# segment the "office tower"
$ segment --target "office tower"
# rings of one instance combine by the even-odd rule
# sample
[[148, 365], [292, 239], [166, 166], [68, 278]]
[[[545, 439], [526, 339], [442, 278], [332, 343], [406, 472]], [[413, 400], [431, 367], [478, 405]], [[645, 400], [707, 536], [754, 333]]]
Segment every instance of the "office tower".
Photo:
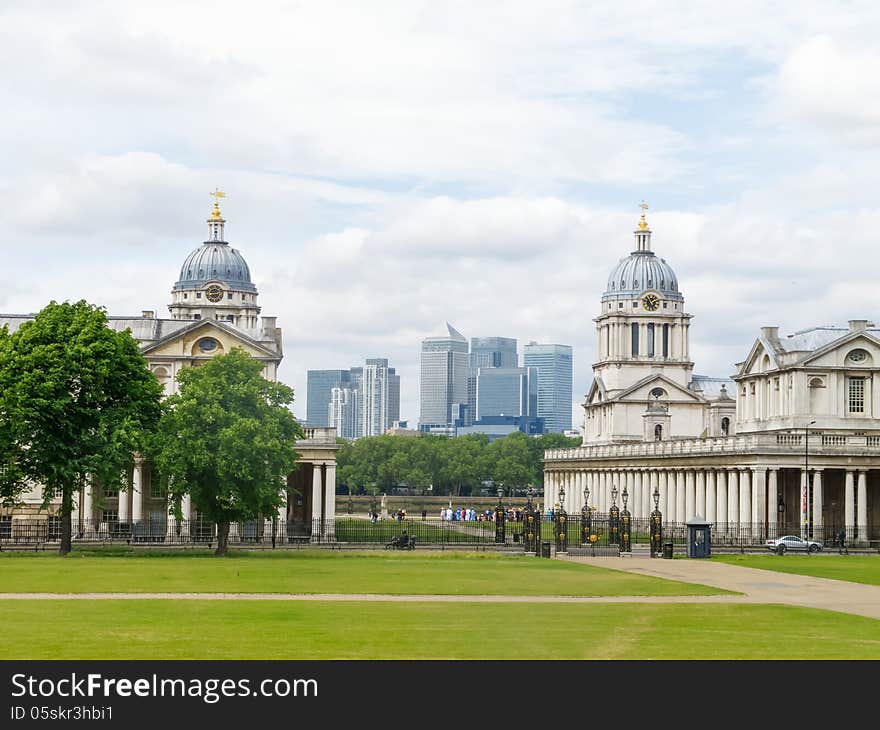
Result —
[[538, 393], [538, 376], [536, 368], [480, 367], [477, 372], [476, 381], [476, 401], [475, 420], [479, 421], [488, 417], [501, 416], [536, 416]]
[[382, 358], [366, 359], [366, 365], [362, 368], [360, 401], [361, 421], [360, 435], [365, 436], [382, 435], [394, 422], [399, 420], [399, 392], [400, 382], [394, 368], [388, 368], [388, 359]]
[[353, 439], [358, 437], [360, 423], [358, 401], [359, 392], [356, 388], [340, 387], [334, 387], [331, 391], [331, 401], [329, 405], [329, 426], [336, 428], [337, 435], [343, 438]]
[[538, 402], [537, 415], [544, 419], [545, 432], [561, 432], [571, 429], [572, 405], [572, 346], [555, 344], [541, 344], [532, 341], [524, 347], [524, 366], [538, 368]]
[[441, 431], [453, 428], [461, 406], [467, 404], [468, 344], [466, 338], [458, 332], [447, 322], [445, 326], [445, 332], [425, 338], [421, 344], [420, 383], [420, 410], [419, 429], [426, 431]]
[[333, 388], [348, 387], [351, 383], [351, 370], [308, 370], [307, 375], [307, 406], [306, 421], [308, 425], [316, 427], [326, 427], [330, 426], [328, 406], [331, 400], [331, 392]]
[[468, 406], [465, 420], [465, 424], [471, 424], [476, 418], [476, 384], [477, 372], [479, 368], [514, 368], [518, 367], [517, 340], [512, 338], [496, 337], [472, 337], [470, 343], [469, 365], [468, 372]]

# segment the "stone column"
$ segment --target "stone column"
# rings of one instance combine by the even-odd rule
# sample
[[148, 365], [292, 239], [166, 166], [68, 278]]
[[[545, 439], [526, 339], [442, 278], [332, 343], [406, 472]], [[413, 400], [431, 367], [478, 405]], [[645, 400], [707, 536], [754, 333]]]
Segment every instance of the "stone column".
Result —
[[716, 487], [717, 491], [716, 510], [716, 514], [717, 522], [721, 525], [723, 530], [727, 532], [729, 519], [728, 510], [727, 483], [727, 471], [724, 469], [719, 469], [716, 474]]
[[647, 519], [653, 509], [653, 499], [652, 495], [653, 489], [656, 485], [656, 472], [652, 470], [647, 470], [643, 472], [642, 495], [642, 506], [643, 504], [642, 518]]
[[692, 519], [695, 515], [695, 474], [694, 470], [690, 469], [685, 472], [685, 489], [686, 493], [685, 514], [685, 521]]
[[823, 484], [823, 474], [822, 469], [815, 469], [813, 476], [813, 498], [812, 507], [813, 539], [824, 540], [823, 503], [824, 505]]
[[319, 541], [321, 537], [323, 525], [322, 517], [323, 495], [323, 489], [322, 466], [320, 463], [314, 463], [313, 468], [311, 506], [311, 518], [312, 522], [311, 535], [311, 541]]
[[117, 516], [119, 524], [130, 522], [130, 510], [129, 508], [131, 496], [131, 489], [126, 487], [123, 479], [118, 492]]
[[740, 499], [739, 520], [745, 527], [745, 533], [749, 538], [753, 537], [754, 527], [752, 523], [751, 494], [751, 474], [749, 469], [740, 470], [739, 477], [739, 493]]
[[668, 473], [665, 469], [658, 472], [658, 482], [660, 495], [659, 506], [664, 521], [669, 521], [667, 510], [668, 500], [668, 490], [667, 481]]
[[854, 472], [848, 469], [845, 474], [845, 488], [844, 503], [845, 525], [847, 530], [851, 531], [855, 526], [854, 481]]
[[173, 500], [169, 498], [167, 508], [166, 529], [165, 542], [174, 542], [177, 538], [177, 530], [178, 524], [176, 516], [174, 513], [175, 506], [176, 506]]
[[808, 523], [809, 517], [807, 513], [808, 505], [808, 495], [809, 475], [806, 470], [802, 469], [800, 471], [801, 478], [800, 483], [801, 488], [800, 493], [800, 498], [799, 511], [801, 527], [800, 530], [800, 536], [805, 539], [808, 537]]
[[686, 481], [685, 472], [677, 470], [676, 473], [676, 522], [686, 522]]
[[143, 473], [144, 463], [142, 459], [135, 457], [132, 475], [132, 521], [139, 524], [144, 518], [144, 506]]
[[768, 528], [767, 537], [774, 540], [778, 535], [778, 470], [775, 468], [771, 468], [768, 474], [767, 497], [767, 514]]
[[696, 473], [696, 482], [695, 486], [696, 492], [695, 513], [703, 517], [708, 521], [706, 505], [706, 473], [702, 470], [698, 470]]
[[727, 477], [728, 481], [727, 488], [727, 498], [728, 522], [731, 523], [731, 527], [738, 535], [740, 518], [739, 513], [738, 473], [736, 469], [727, 470]]
[[857, 519], [858, 533], [857, 538], [859, 543], [866, 544], [868, 539], [867, 500], [867, 471], [861, 470], [858, 475], [857, 490]]
[[632, 500], [632, 509], [631, 511], [634, 518], [640, 518], [642, 515], [642, 487], [643, 475], [640, 470], [632, 471], [632, 486], [631, 490]]
[[86, 534], [94, 532], [94, 511], [92, 485], [88, 477], [82, 489], [82, 510], [83, 530]]
[[191, 494], [186, 494], [182, 496], [181, 503], [182, 522], [181, 525], [181, 538], [187, 538], [191, 536], [192, 506]]
[[667, 472], [667, 520], [673, 523], [677, 521], [677, 471], [671, 470]]
[[762, 468], [752, 470], [752, 492], [753, 498], [752, 502], [753, 522], [757, 523], [758, 535], [762, 540], [767, 538], [766, 527], [767, 519], [766, 480], [766, 470]]
[[335, 513], [336, 497], [335, 493], [336, 483], [336, 463], [326, 465], [325, 503], [324, 507], [325, 531], [325, 539], [335, 540]]
[[717, 521], [716, 514], [716, 473], [712, 470], [708, 470], [705, 477], [706, 487], [706, 520], [714, 525]]

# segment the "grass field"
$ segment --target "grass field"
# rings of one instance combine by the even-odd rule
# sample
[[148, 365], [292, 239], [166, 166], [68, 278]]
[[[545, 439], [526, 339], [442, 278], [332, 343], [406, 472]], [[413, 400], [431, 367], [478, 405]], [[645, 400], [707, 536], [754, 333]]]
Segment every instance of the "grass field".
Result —
[[755, 605], [548, 604], [336, 603], [325, 602], [128, 600], [122, 601], [22, 601], [0, 601], [0, 625], [4, 627], [3, 659], [513, 659], [517, 658], [552, 659], [880, 659], [880, 621], [825, 611], [790, 607]]
[[116, 550], [113, 557], [75, 552], [64, 558], [44, 553], [0, 554], [0, 592], [51, 592], [56, 593], [129, 592], [371, 593], [404, 594], [616, 596], [631, 595], [709, 595], [726, 593], [711, 587], [654, 578], [579, 564], [530, 557], [480, 553], [358, 552], [316, 551], [237, 553], [223, 559], [189, 553], [138, 556]]
[[849, 581], [873, 585], [880, 585], [880, 555], [790, 555], [780, 556], [769, 554], [767, 555], [713, 555], [712, 560], [740, 566], [803, 575]]

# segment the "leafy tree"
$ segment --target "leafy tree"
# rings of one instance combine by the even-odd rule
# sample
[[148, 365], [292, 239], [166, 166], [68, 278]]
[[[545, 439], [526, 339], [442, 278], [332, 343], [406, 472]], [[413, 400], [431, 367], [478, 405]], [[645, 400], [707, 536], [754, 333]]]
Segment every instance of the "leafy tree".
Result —
[[178, 375], [179, 393], [167, 399], [153, 445], [152, 453], [164, 484], [173, 500], [189, 492], [196, 509], [217, 525], [218, 541], [216, 555], [226, 555], [230, 522], [257, 518], [278, 508], [286, 480], [296, 463], [295, 440], [303, 437], [303, 430], [286, 406], [293, 401], [293, 390], [286, 385], [269, 381], [261, 376], [263, 365], [238, 348], [227, 354], [216, 357], [199, 367], [185, 369]]
[[139, 450], [160, 416], [161, 389], [129, 331], [117, 332], [109, 328], [105, 310], [83, 301], [58, 303], [52, 302], [14, 333], [0, 330], [0, 465], [0, 497], [10, 506], [34, 482], [42, 485], [43, 509], [60, 496], [61, 538], [59, 552], [66, 555], [71, 549], [73, 493], [95, 478], [106, 488], [125, 488], [123, 476], [134, 452]]
[[534, 481], [534, 464], [530, 456], [528, 444], [530, 438], [522, 433], [517, 431], [504, 438], [492, 442], [489, 447], [492, 469], [493, 480], [496, 486], [505, 490], [511, 496], [515, 489], [527, 486]]

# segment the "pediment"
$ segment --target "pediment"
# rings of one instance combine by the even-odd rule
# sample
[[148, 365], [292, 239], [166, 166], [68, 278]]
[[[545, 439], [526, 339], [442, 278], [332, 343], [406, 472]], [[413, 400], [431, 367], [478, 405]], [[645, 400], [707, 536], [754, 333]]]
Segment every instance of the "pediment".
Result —
[[[256, 359], [279, 359], [279, 355], [260, 344], [237, 329], [217, 320], [200, 320], [142, 348], [142, 353], [150, 359], [162, 358], [199, 357], [211, 357], [229, 352], [235, 348], [239, 348]], [[217, 344], [213, 350], [203, 351], [198, 344], [209, 337]]]
[[[800, 364], [815, 367], [867, 367], [880, 365], [880, 340], [870, 333], [862, 331], [852, 333], [832, 342], [807, 356]], [[855, 359], [856, 355], [852, 355], [857, 351], [859, 359]]]
[[604, 402], [607, 400], [607, 391], [601, 378], [599, 377], [595, 377], [592, 382], [589, 390], [586, 396], [586, 405], [592, 405]]
[[617, 402], [636, 402], [643, 403], [655, 400], [650, 391], [660, 388], [666, 393], [660, 398], [663, 402], [672, 403], [704, 403], [705, 399], [698, 394], [684, 387], [672, 380], [660, 374], [653, 374], [642, 379], [615, 396], [613, 400]]
[[750, 375], [777, 369], [780, 367], [774, 349], [768, 341], [763, 337], [759, 337], [755, 341], [750, 351], [748, 356], [743, 362], [738, 364], [738, 369], [737, 376], [741, 376]]

